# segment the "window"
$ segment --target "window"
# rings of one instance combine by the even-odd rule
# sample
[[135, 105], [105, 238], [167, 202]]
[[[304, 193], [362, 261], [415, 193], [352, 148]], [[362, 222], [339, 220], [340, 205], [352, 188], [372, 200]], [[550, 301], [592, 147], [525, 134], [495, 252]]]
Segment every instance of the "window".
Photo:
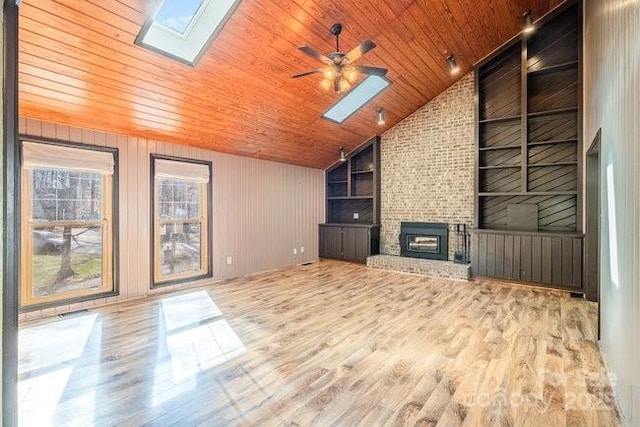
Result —
[[195, 65], [208, 44], [222, 29], [239, 4], [240, 0], [162, 0], [154, 14], [146, 22], [136, 40], [136, 44], [161, 53], [189, 65]]
[[114, 257], [115, 253], [114, 236], [114, 182], [116, 150], [99, 147], [75, 147], [42, 142], [22, 141], [21, 218], [21, 307], [30, 307], [78, 299], [88, 299], [115, 293]]
[[184, 34], [196, 15], [203, 3], [203, 0], [164, 0], [155, 18], [155, 22], [163, 25], [182, 34]]
[[209, 244], [210, 222], [209, 208], [210, 204], [210, 163], [157, 156], [152, 156], [153, 187], [153, 281], [155, 286], [207, 277], [211, 277]]
[[322, 117], [336, 123], [341, 123], [354, 114], [361, 108], [374, 98], [391, 84], [391, 81], [384, 77], [375, 75], [369, 76], [356, 86], [342, 98], [325, 112]]

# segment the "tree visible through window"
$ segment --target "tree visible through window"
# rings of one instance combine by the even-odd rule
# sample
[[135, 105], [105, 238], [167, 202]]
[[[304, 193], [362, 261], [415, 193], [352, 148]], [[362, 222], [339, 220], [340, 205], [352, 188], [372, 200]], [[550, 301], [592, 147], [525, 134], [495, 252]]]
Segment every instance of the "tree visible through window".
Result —
[[202, 251], [201, 242], [201, 223], [202, 184], [186, 181], [164, 179], [159, 181], [159, 215], [161, 243], [160, 264], [160, 275], [168, 276], [190, 272], [200, 272]]
[[[113, 290], [112, 255], [112, 236], [111, 175], [92, 171], [72, 170], [60, 167], [42, 167], [30, 165], [23, 170], [22, 194], [23, 198], [23, 248], [22, 253], [23, 279], [22, 304], [26, 305], [81, 296]], [[73, 149], [76, 155], [82, 155], [83, 150]]]
[[155, 159], [154, 233], [154, 280], [155, 284], [206, 275], [209, 269], [208, 256], [207, 213], [209, 169], [207, 165], [163, 159]]

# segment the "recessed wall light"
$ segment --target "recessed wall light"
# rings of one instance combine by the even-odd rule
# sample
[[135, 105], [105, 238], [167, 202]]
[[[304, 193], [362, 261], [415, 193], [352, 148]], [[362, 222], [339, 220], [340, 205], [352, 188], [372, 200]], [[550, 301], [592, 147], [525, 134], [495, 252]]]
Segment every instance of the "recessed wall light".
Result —
[[526, 34], [530, 34], [534, 32], [535, 30], [535, 26], [533, 22], [533, 18], [531, 12], [532, 11], [526, 11], [523, 15], [524, 26], [523, 27], [523, 32]]
[[455, 59], [453, 55], [452, 54], [446, 57], [446, 61], [450, 69], [450, 73], [453, 75], [457, 75], [460, 71], [460, 67], [457, 64]]

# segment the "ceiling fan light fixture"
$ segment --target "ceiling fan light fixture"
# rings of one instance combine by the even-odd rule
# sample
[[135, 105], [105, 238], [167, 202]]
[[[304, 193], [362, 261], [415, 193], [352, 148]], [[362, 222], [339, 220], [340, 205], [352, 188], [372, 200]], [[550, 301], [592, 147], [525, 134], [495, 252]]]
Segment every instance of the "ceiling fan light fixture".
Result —
[[380, 108], [377, 109], [377, 123], [379, 126], [383, 126], [385, 123], [385, 118], [384, 109], [380, 107]]
[[331, 89], [332, 85], [332, 81], [328, 79], [325, 78], [320, 81], [320, 85], [325, 91], [329, 91]]
[[530, 34], [534, 32], [535, 32], [535, 26], [533, 22], [533, 18], [530, 9], [523, 14], [524, 27], [523, 25], [523, 32], [526, 34]]
[[326, 79], [333, 79], [335, 76], [335, 71], [332, 67], [328, 67], [324, 70], [323, 74]]
[[346, 92], [350, 89], [351, 85], [349, 81], [345, 78], [341, 78], [339, 84], [339, 90], [342, 94], [342, 92]]
[[348, 69], [346, 73], [347, 80], [352, 84], [357, 80], [359, 75], [357, 69], [353, 68]]
[[460, 67], [458, 66], [453, 54], [450, 54], [450, 55], [446, 57], [446, 61], [449, 67], [451, 75], [457, 75], [460, 71]]
[[337, 23], [332, 26], [330, 30], [336, 39], [336, 44], [335, 51], [326, 55], [321, 54], [312, 48], [306, 45], [301, 45], [297, 48], [307, 55], [323, 63], [323, 67], [300, 73], [293, 75], [292, 78], [298, 78], [316, 74], [322, 74], [325, 79], [330, 83], [322, 82], [321, 85], [326, 91], [333, 87], [334, 92], [339, 93], [347, 92], [351, 87], [359, 78], [361, 73], [367, 75], [367, 77], [376, 76], [384, 77], [387, 72], [387, 68], [368, 66], [356, 66], [352, 64], [377, 46], [372, 40], [365, 40], [355, 47], [346, 53], [340, 51], [339, 37], [342, 30], [342, 25]]

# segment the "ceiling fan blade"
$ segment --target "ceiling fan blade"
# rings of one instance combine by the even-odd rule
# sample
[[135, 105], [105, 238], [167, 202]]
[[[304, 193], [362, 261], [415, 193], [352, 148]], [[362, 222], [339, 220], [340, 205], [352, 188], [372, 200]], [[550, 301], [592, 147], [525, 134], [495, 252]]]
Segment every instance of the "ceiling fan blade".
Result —
[[318, 73], [322, 73], [323, 71], [323, 70], [319, 68], [317, 69], [312, 70], [297, 74], [292, 76], [292, 78], [298, 78], [314, 74]]
[[337, 76], [333, 79], [333, 87], [335, 92], [338, 93], [340, 92], [340, 78], [341, 77]]
[[384, 76], [386, 75], [388, 70], [385, 68], [366, 66], [355, 66], [356, 70], [361, 73], [364, 74], [371, 75]]
[[373, 41], [369, 40], [365, 40], [347, 54], [347, 57], [351, 63], [352, 63], [377, 46]]
[[330, 59], [326, 56], [319, 53], [317, 51], [310, 47], [306, 45], [302, 45], [297, 48], [306, 54], [322, 62], [326, 63], [330, 61]]

